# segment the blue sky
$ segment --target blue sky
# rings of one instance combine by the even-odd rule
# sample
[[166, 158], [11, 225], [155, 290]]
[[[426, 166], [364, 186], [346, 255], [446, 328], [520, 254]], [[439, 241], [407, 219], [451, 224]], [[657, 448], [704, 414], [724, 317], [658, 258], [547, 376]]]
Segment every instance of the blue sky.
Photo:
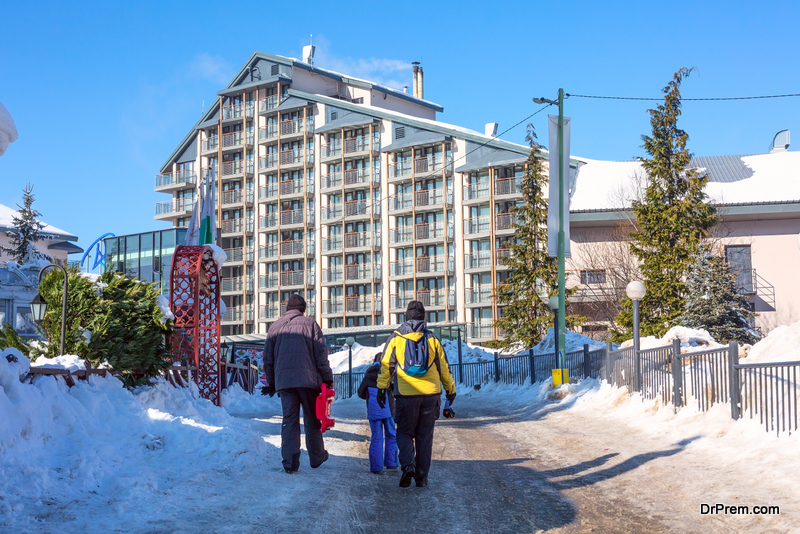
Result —
[[[166, 227], [153, 219], [154, 203], [168, 198], [153, 191], [154, 176], [212, 99], [255, 50], [298, 58], [313, 33], [317, 65], [394, 86], [411, 85], [411, 61], [424, 63], [426, 98], [446, 108], [438, 119], [482, 131], [486, 122], [499, 122], [500, 132], [539, 109], [530, 99], [535, 96], [555, 97], [559, 86], [574, 94], [656, 96], [680, 66], [697, 68], [681, 89], [685, 98], [800, 93], [800, 72], [796, 67], [800, 2], [701, 2], [454, 2], [447, 5], [412, 1], [397, 3], [298, 3], [152, 2], [28, 2], [6, 2], [2, 7], [3, 31], [0, 35], [0, 99], [15, 120], [21, 138], [0, 158], [0, 204], [16, 206], [26, 181], [35, 184], [36, 204], [45, 221], [78, 235], [83, 248], [106, 231], [120, 235]], [[787, 127], [800, 135], [800, 98], [739, 102], [685, 103], [681, 126], [690, 134], [689, 149], [697, 155], [749, 154], [766, 152], [774, 134]], [[625, 160], [642, 155], [640, 136], [649, 131], [648, 103], [572, 99], [566, 101], [566, 114], [572, 117], [572, 154], [596, 159]], [[546, 146], [546, 121], [544, 112], [532, 120]], [[503, 136], [507, 141], [524, 142], [524, 124]]]

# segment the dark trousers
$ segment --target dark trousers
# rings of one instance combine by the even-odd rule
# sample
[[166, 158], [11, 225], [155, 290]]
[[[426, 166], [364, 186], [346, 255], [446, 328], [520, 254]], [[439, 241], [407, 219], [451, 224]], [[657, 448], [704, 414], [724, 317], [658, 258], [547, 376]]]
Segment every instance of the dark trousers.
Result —
[[293, 470], [299, 468], [300, 446], [300, 434], [299, 413], [302, 406], [306, 446], [312, 468], [322, 464], [325, 452], [320, 422], [316, 416], [315, 406], [320, 390], [309, 388], [290, 388], [279, 390], [282, 407], [283, 419], [281, 429], [281, 449], [283, 468]]
[[404, 469], [410, 465], [415, 471], [415, 478], [420, 479], [426, 478], [430, 468], [432, 453], [433, 436], [435, 421], [439, 418], [440, 406], [440, 395], [430, 395], [417, 397], [396, 397], [397, 444], [399, 449], [400, 466]]

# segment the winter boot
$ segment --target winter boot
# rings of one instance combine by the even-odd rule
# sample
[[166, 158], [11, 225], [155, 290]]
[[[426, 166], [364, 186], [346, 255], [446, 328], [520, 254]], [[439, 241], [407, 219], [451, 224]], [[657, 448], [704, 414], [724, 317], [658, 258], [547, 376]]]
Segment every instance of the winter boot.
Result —
[[402, 475], [399, 484], [400, 487], [406, 488], [410, 486], [415, 474], [413, 466], [407, 466], [403, 468]]
[[321, 466], [322, 464], [323, 463], [329, 459], [329, 453], [326, 451], [325, 450], [323, 458], [319, 464], [315, 465], [310, 465], [312, 466], [310, 467], [315, 469]]

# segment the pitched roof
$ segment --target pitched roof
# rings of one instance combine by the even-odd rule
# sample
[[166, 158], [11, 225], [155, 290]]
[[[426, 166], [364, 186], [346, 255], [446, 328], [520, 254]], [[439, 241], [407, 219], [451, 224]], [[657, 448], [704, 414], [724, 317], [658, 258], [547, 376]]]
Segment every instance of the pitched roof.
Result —
[[[4, 205], [0, 204], [0, 231], [14, 230], [13, 222], [13, 218], [19, 215], [18, 211]], [[77, 241], [78, 237], [65, 231], [48, 224], [45, 222], [41, 232], [51, 236], [68, 240], [69, 241]]]

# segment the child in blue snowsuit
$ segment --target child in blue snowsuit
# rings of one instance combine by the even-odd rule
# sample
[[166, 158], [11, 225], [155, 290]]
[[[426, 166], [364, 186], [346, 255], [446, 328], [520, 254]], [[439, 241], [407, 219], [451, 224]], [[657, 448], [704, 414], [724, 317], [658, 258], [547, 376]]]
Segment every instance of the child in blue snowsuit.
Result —
[[380, 474], [385, 466], [388, 469], [397, 469], [398, 463], [398, 450], [396, 440], [396, 425], [394, 419], [394, 400], [391, 390], [387, 391], [388, 401], [385, 407], [381, 408], [376, 400], [377, 392], [377, 379], [380, 371], [382, 354], [378, 354], [374, 362], [367, 370], [364, 378], [358, 389], [358, 396], [367, 401], [367, 410], [371, 433], [371, 438], [369, 450], [369, 454], [371, 473]]

